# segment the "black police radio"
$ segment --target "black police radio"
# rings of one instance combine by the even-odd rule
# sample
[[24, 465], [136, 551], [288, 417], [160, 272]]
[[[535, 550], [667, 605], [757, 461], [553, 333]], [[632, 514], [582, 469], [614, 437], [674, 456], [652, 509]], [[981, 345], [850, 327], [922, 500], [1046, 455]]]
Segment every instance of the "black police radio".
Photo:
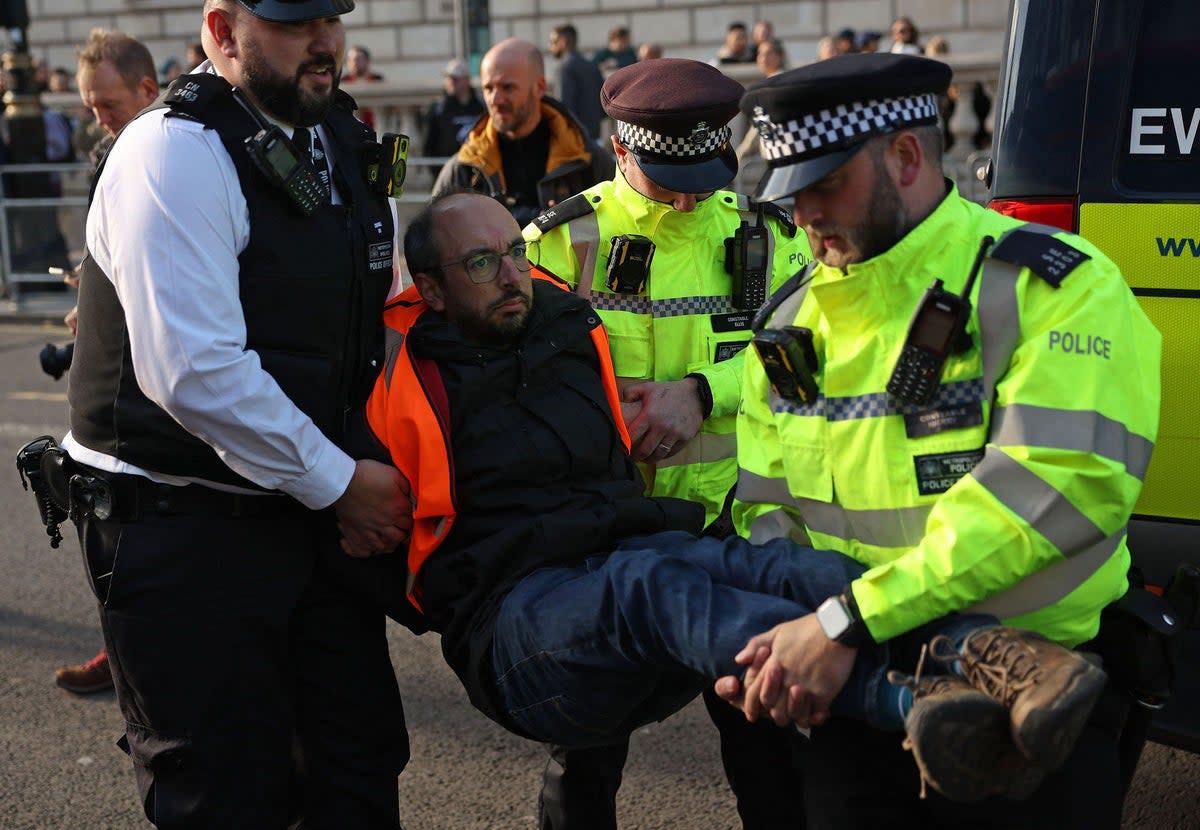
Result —
[[743, 221], [735, 231], [733, 236], [725, 239], [725, 269], [732, 279], [731, 301], [734, 307], [741, 310], [757, 310], [765, 301], [767, 297], [769, 232], [763, 222], [763, 211], [760, 206], [755, 226]]
[[325, 187], [319, 178], [311, 160], [300, 152], [277, 125], [267, 125], [245, 141], [250, 158], [271, 183], [285, 191], [294, 205], [306, 216], [312, 215], [327, 200]]
[[902, 402], [922, 406], [927, 405], [935, 396], [948, 356], [970, 347], [964, 342], [966, 325], [972, 308], [969, 297], [987, 252], [995, 241], [987, 235], [983, 240], [962, 293], [958, 296], [943, 289], [943, 281], [937, 278], [923, 296], [911, 320], [903, 348], [886, 388], [889, 393]]
[[[244, 142], [252, 161], [271, 183], [288, 194], [290, 201], [306, 216], [310, 216], [323, 204], [328, 203], [328, 190], [319, 177], [310, 154], [299, 150], [277, 125], [267, 122], [260, 111], [235, 87], [232, 92], [235, 100], [254, 120], [260, 129]], [[363, 146], [364, 175], [369, 187], [380, 195], [399, 198], [405, 181], [409, 138], [402, 134], [385, 133], [380, 142], [368, 141]]]

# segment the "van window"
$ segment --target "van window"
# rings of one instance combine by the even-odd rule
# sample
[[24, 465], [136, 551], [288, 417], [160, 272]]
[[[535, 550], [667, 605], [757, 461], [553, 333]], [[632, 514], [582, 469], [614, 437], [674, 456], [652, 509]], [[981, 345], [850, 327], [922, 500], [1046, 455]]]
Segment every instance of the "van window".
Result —
[[1004, 191], [1033, 195], [1076, 194], [1090, 59], [1095, 0], [1062, 0], [1053, 3], [1021, 0], [1015, 12], [1022, 25], [1013, 28], [1017, 40], [1011, 44], [1004, 82], [1004, 123], [996, 128], [1001, 140], [994, 151], [994, 162], [1004, 175]]
[[1195, 0], [1155, 0], [1143, 4], [1131, 69], [1129, 93], [1124, 114], [1123, 146], [1118, 148], [1117, 179], [1123, 190], [1159, 193], [1200, 193], [1200, 82], [1200, 31]]

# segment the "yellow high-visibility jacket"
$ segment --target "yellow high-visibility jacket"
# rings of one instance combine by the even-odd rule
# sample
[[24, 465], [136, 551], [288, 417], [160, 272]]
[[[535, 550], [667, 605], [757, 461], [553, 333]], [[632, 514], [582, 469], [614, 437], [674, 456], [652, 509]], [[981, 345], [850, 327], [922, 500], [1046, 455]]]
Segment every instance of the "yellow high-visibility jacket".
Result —
[[[725, 270], [725, 241], [741, 223], [757, 223], [756, 207], [743, 195], [718, 190], [687, 213], [641, 195], [620, 174], [543, 213], [523, 230], [526, 239], [540, 241], [540, 268], [570, 284], [598, 310], [608, 332], [616, 374], [621, 380], [677, 381], [694, 372], [705, 376], [713, 395], [713, 407], [699, 434], [675, 455], [652, 466], [641, 465], [650, 495], [688, 499], [706, 507], [706, 524], [716, 518], [736, 478], [734, 422], [740, 400], [744, 354], [754, 310], [737, 310], [730, 304], [731, 277]], [[617, 294], [605, 287], [606, 269], [613, 236], [635, 233], [650, 238], [656, 246], [644, 294]], [[808, 263], [812, 255], [804, 232], [798, 233], [778, 206], [766, 205], [763, 218], [768, 231], [768, 294]]]
[[[768, 326], [797, 325], [813, 330], [819, 399], [804, 406], [774, 396], [757, 357], [747, 361], [742, 409], [737, 420], [739, 480], [733, 518], [740, 533], [756, 541], [784, 535], [848, 553], [871, 568], [849, 586], [872, 637], [881, 642], [952, 611], [979, 610], [1073, 646], [1096, 635], [1101, 608], [1125, 593], [1129, 560], [1125, 528], [1139, 492], [1159, 425], [1161, 337], [1137, 304], [1115, 265], [1086, 240], [1056, 229], [1027, 225], [963, 200], [953, 189], [931, 215], [887, 252], [842, 271], [821, 265], [774, 310]], [[923, 408], [900, 403], [885, 390], [919, 301], [936, 277], [952, 292], [961, 294], [984, 236], [997, 240], [970, 294], [969, 348], [948, 358], [935, 400]]]

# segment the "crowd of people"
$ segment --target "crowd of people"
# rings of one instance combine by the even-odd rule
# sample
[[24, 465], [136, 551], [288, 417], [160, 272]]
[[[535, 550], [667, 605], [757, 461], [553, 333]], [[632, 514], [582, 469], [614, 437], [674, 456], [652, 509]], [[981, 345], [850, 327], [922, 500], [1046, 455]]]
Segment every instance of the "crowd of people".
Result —
[[[1104, 670], [1099, 614], [1127, 590], [1126, 528], [1158, 429], [1160, 340], [1111, 261], [1084, 239], [992, 213], [961, 197], [942, 169], [948, 65], [899, 49], [845, 53], [789, 70], [769, 23], [734, 27], [714, 62], [637, 55], [623, 29], [591, 61], [579, 55], [576, 28], [556, 25], [550, 39], [566, 103], [547, 94], [546, 62], [537, 44], [508, 37], [482, 55], [478, 97], [464, 62], [450, 61], [425, 141], [450, 155], [421, 211], [402, 229], [370, 163], [383, 149], [340, 83], [376, 81], [366, 49], [346, 49], [345, 0], [204, 0], [201, 63], [162, 98], [146, 47], [121, 33], [95, 32], [78, 57], [78, 92], [106, 133], [86, 226], [63, 468], [106, 649], [60, 685], [80, 693], [115, 686], [144, 815], [159, 828], [400, 828], [398, 777], [410, 759], [400, 687], [387, 650], [385, 619], [440, 635], [443, 654], [475, 706], [504, 729], [546, 744], [550, 755], [538, 800], [539, 828], [611, 830], [630, 734], [704, 696], [744, 827], [993, 827], [1114, 828], [1120, 816], [1119, 719], [1128, 696]], [[752, 195], [728, 189], [740, 167], [730, 125], [741, 113], [771, 164]], [[1085, 356], [1054, 348], [1058, 330], [1100, 332], [1112, 349]], [[960, 301], [948, 329], [922, 304], [934, 278]], [[734, 60], [771, 67], [749, 90], [719, 68]], [[394, 289], [402, 259], [411, 284]]]

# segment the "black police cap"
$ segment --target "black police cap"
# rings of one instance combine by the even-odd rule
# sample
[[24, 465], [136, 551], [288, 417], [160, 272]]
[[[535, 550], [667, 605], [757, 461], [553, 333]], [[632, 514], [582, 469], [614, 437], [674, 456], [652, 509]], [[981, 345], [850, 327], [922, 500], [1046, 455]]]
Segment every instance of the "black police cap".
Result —
[[238, 0], [239, 4], [257, 17], [274, 22], [299, 22], [343, 15], [355, 9], [355, 0]]
[[711, 192], [727, 185], [738, 172], [736, 153], [730, 142], [731, 131], [727, 123], [738, 114], [738, 103], [744, 90], [742, 85], [713, 66], [690, 59], [663, 58], [639, 62], [615, 71], [603, 84], [600, 101], [606, 113], [614, 119], [619, 140], [634, 156], [641, 170], [651, 181], [669, 191], [694, 194]]
[[762, 153], [769, 167], [754, 196], [761, 201], [779, 199], [812, 185], [848, 161], [871, 137], [938, 122], [938, 97], [946, 92], [953, 74], [949, 66], [939, 61], [909, 55], [885, 53], [856, 53], [837, 56], [778, 74], [749, 88], [740, 107], [759, 134]]

